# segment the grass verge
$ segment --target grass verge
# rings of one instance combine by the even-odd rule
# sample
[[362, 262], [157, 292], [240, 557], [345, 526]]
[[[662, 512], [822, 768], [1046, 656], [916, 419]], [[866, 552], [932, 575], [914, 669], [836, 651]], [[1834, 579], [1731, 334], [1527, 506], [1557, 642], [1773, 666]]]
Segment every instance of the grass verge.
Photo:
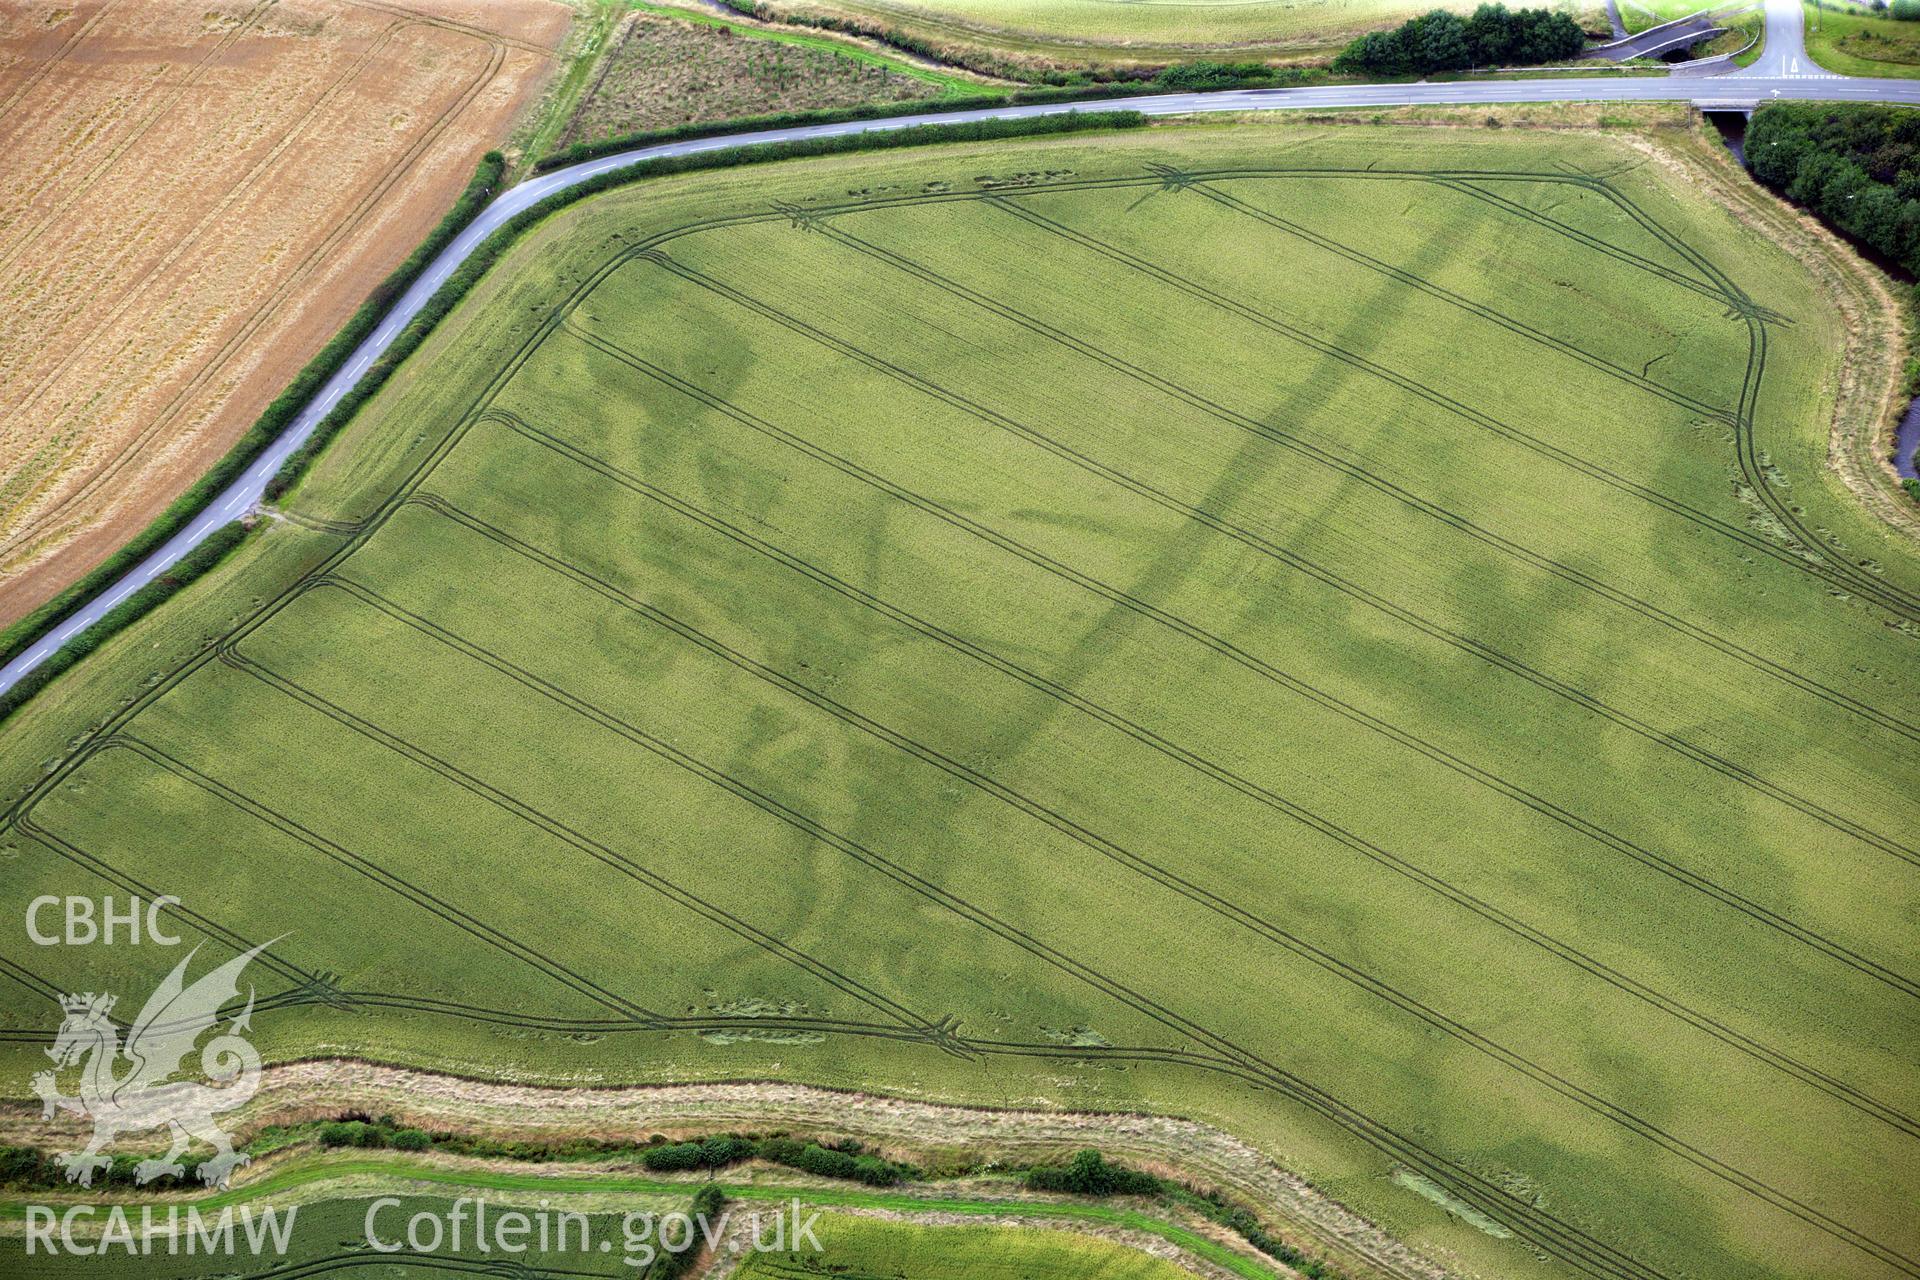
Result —
[[[444, 1188], [452, 1192], [496, 1192], [511, 1196], [616, 1195], [666, 1197], [685, 1194], [691, 1181], [614, 1172], [568, 1173], [450, 1165], [397, 1154], [378, 1156], [299, 1155], [276, 1164], [269, 1172], [229, 1189], [194, 1198], [193, 1203], [204, 1215], [230, 1207], [322, 1200], [329, 1184], [352, 1184], [359, 1195], [366, 1185], [411, 1189]], [[731, 1200], [780, 1205], [797, 1198], [809, 1206], [986, 1220], [1011, 1217], [1117, 1227], [1153, 1236], [1246, 1280], [1280, 1280], [1275, 1270], [1199, 1232], [1141, 1208], [1099, 1201], [1044, 1200], [928, 1190], [911, 1192], [714, 1178], [706, 1182]], [[0, 1204], [0, 1220], [24, 1221], [28, 1203], [11, 1199]]]
[[1805, 42], [1808, 54], [1821, 68], [1846, 75], [1867, 77], [1920, 78], [1920, 23], [1898, 20], [1849, 7], [1815, 3], [1805, 2]]

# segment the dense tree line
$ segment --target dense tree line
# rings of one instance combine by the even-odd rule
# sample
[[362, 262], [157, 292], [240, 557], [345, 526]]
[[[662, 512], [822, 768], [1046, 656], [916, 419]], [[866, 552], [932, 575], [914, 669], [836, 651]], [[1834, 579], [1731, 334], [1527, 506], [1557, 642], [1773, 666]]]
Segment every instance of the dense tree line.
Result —
[[1392, 30], [1367, 33], [1350, 43], [1336, 58], [1333, 69], [1340, 72], [1393, 75], [1469, 69], [1476, 67], [1543, 64], [1576, 57], [1585, 46], [1585, 34], [1569, 15], [1541, 8], [1510, 10], [1501, 4], [1482, 4], [1467, 18], [1441, 9], [1410, 19]]
[[1764, 184], [1814, 213], [1823, 221], [1910, 272], [1920, 275], [1920, 114], [1904, 108], [1861, 104], [1769, 103], [1756, 112], [1746, 135], [1746, 156], [1753, 174]]

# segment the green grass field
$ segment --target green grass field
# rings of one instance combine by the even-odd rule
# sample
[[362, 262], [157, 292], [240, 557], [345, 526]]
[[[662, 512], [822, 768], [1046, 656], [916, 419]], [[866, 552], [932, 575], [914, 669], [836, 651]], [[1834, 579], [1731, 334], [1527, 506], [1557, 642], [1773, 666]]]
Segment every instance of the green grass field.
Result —
[[[750, 1253], [734, 1274], [745, 1280], [802, 1280], [807, 1277], [838, 1276], [848, 1280], [1033, 1280], [1034, 1276], [1079, 1280], [1184, 1280], [1194, 1272], [1144, 1252], [1098, 1238], [1033, 1228], [919, 1226], [834, 1214], [821, 1218], [814, 1230], [823, 1250]], [[500, 1249], [451, 1248], [389, 1256], [361, 1246], [369, 1203], [354, 1199], [304, 1206], [296, 1214], [293, 1238], [297, 1243], [284, 1258], [210, 1261], [183, 1257], [129, 1258], [114, 1250], [103, 1257], [62, 1255], [36, 1257], [28, 1274], [38, 1277], [152, 1277], [156, 1280], [193, 1280], [219, 1268], [234, 1276], [296, 1277], [371, 1274], [383, 1280], [432, 1280], [449, 1275], [500, 1274]], [[532, 1249], [514, 1259], [534, 1274], [615, 1277], [645, 1274], [624, 1262], [616, 1249], [611, 1257], [592, 1248]], [[412, 1198], [378, 1211], [374, 1222], [382, 1244], [402, 1243], [404, 1224], [416, 1213], [446, 1218], [448, 1202]], [[590, 1240], [623, 1241], [624, 1224], [615, 1214], [589, 1215]], [[19, 1242], [0, 1242], [0, 1254], [29, 1265]], [[493, 1208], [495, 1214], [513, 1211], [508, 1200]], [[662, 1205], [654, 1212], [669, 1213], [682, 1206]]]
[[[649, 1251], [658, 1252], [662, 1217], [687, 1211], [696, 1184], [598, 1171], [588, 1174], [450, 1168], [416, 1160], [337, 1156], [299, 1157], [245, 1187], [205, 1196], [195, 1207], [210, 1228], [229, 1216], [236, 1241], [247, 1241], [247, 1223], [279, 1219], [287, 1248], [207, 1258], [160, 1246], [145, 1254], [124, 1245], [99, 1244], [108, 1206], [73, 1227], [74, 1248], [56, 1234], [53, 1254], [20, 1234], [0, 1231], [0, 1261], [20, 1275], [195, 1280], [371, 1272], [385, 1280], [455, 1274], [603, 1276], [648, 1274]], [[1008, 1198], [1003, 1188], [883, 1190], [748, 1180], [720, 1182], [726, 1200], [705, 1228], [718, 1243], [712, 1256], [739, 1261], [733, 1274], [765, 1280], [827, 1274], [849, 1280], [975, 1280], [1174, 1280], [1194, 1273], [1169, 1256], [1211, 1264], [1209, 1273], [1272, 1280], [1284, 1274], [1268, 1262], [1131, 1204]], [[135, 1198], [117, 1203], [131, 1224], [168, 1221], [168, 1208]], [[517, 1238], [497, 1234], [503, 1213], [526, 1213], [532, 1228]], [[459, 1238], [448, 1225], [457, 1199], [467, 1201]], [[425, 1227], [409, 1232], [416, 1215], [441, 1220], [439, 1238]], [[14, 1228], [25, 1212], [0, 1204], [0, 1223]], [[684, 1228], [672, 1227], [665, 1239], [677, 1248]]]
[[891, 1280], [1026, 1280], [1038, 1276], [1076, 1277], [1080, 1280], [1182, 1280], [1194, 1273], [1173, 1263], [1110, 1241], [1048, 1230], [995, 1227], [932, 1227], [832, 1214], [822, 1219], [817, 1233], [824, 1252], [753, 1253], [736, 1273], [744, 1280], [804, 1280], [820, 1276], [887, 1277]]
[[1804, 4], [1806, 27], [1805, 41], [1810, 58], [1827, 70], [1853, 76], [1911, 78], [1920, 76], [1920, 23], [1896, 20], [1844, 4]]
[[[582, 1211], [590, 1241], [609, 1240], [617, 1246], [606, 1253], [578, 1247], [538, 1249], [537, 1244], [512, 1259], [530, 1269], [516, 1273], [504, 1270], [499, 1250], [480, 1251], [468, 1239], [457, 1248], [445, 1238], [437, 1248], [396, 1254], [377, 1252], [364, 1243], [371, 1196], [299, 1205], [295, 1213], [286, 1254], [252, 1255], [242, 1247], [236, 1255], [188, 1256], [183, 1249], [170, 1256], [163, 1242], [150, 1256], [110, 1246], [97, 1255], [38, 1250], [30, 1259], [20, 1238], [0, 1238], [0, 1256], [36, 1280], [121, 1280], [206, 1280], [210, 1277], [271, 1277], [299, 1280], [317, 1276], [376, 1277], [380, 1280], [444, 1280], [450, 1276], [479, 1274], [540, 1276], [563, 1273], [571, 1277], [631, 1277], [645, 1272], [625, 1264], [618, 1244], [623, 1241], [621, 1218], [615, 1213]], [[380, 1242], [404, 1244], [406, 1224], [416, 1213], [446, 1219], [451, 1201], [400, 1192], [400, 1203], [375, 1209], [374, 1228]], [[670, 1200], [633, 1200], [625, 1211], [666, 1213], [685, 1208], [685, 1196]], [[507, 1212], [516, 1202], [494, 1200], [493, 1212]], [[235, 1240], [245, 1241], [243, 1219], [235, 1218]], [[571, 1246], [582, 1228], [569, 1226]], [[549, 1243], [555, 1240], [558, 1226], [549, 1226]], [[140, 1223], [139, 1208], [132, 1208], [132, 1222]], [[85, 1248], [94, 1244], [76, 1231]]]
[[1617, 0], [1624, 26], [1632, 34], [1688, 16], [1708, 6], [1697, 0]]
[[1332, 51], [1360, 32], [1387, 27], [1436, 7], [1468, 12], [1473, 6], [1465, 0], [1221, 0], [905, 0], [783, 0], [771, 7], [805, 13], [849, 16], [941, 45], [984, 49], [1014, 57], [1048, 59], [1072, 63], [1114, 61], [1162, 62], [1207, 55], [1266, 56], [1302, 55]]
[[[1623, 141], [1521, 132], [1246, 124], [834, 158], [667, 179], [595, 198], [542, 224], [460, 307], [285, 501], [293, 516], [56, 684], [0, 733], [2, 915], [40, 893], [176, 893], [205, 960], [269, 938], [254, 1038], [278, 1058], [343, 1053], [477, 1074], [573, 1082], [782, 1078], [973, 1101], [1173, 1112], [1230, 1129], [1407, 1238], [1501, 1276], [1919, 1275], [1914, 787], [1920, 556], [1862, 513], [1824, 468], [1841, 320], [1803, 268]], [[20, 1095], [55, 1022], [55, 991], [145, 991], [177, 958], [162, 948], [0, 950], [5, 1073]]]

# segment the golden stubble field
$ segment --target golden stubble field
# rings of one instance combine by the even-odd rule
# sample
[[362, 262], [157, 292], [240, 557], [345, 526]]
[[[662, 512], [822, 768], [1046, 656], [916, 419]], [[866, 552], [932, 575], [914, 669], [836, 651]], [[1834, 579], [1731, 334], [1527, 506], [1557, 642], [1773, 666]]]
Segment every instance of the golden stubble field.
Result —
[[549, 76], [571, 12], [556, 0], [409, 0], [405, 6], [357, 0], [0, 0], [0, 536], [0, 625], [27, 614], [131, 537], [220, 455], [447, 209], [483, 151], [500, 143]]

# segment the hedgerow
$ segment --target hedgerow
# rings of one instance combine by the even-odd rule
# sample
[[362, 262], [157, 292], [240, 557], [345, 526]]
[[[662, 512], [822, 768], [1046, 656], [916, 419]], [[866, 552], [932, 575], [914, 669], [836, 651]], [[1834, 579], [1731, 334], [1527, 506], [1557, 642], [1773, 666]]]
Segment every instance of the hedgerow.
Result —
[[672, 142], [804, 126], [996, 108], [1014, 105], [1038, 105], [1100, 100], [1157, 91], [1190, 92], [1240, 88], [1262, 88], [1301, 83], [1308, 75], [1297, 68], [1272, 68], [1259, 63], [1225, 63], [1203, 61], [1169, 67], [1144, 79], [1123, 83], [1086, 84], [902, 103], [874, 104], [806, 110], [632, 132], [596, 140], [578, 142], [538, 159], [533, 169], [542, 172], [614, 154]]
[[750, 1158], [755, 1154], [756, 1144], [749, 1139], [727, 1135], [711, 1137], [697, 1142], [670, 1143], [646, 1148], [640, 1160], [647, 1169], [655, 1171], [687, 1171], [724, 1167]]
[[[523, 231], [576, 200], [647, 177], [841, 152], [1076, 131], [1140, 127], [1147, 121], [1138, 111], [1074, 112], [1015, 120], [982, 120], [725, 149], [690, 156], [657, 158], [618, 168], [557, 192], [516, 215], [473, 251], [267, 483], [265, 495], [270, 500], [285, 493], [346, 424]], [[189, 522], [277, 437], [383, 318], [387, 309], [485, 205], [504, 167], [504, 157], [490, 151], [460, 201], [422, 245], [372, 295], [338, 335], [308, 364], [234, 448], [145, 531], [61, 595], [0, 635], [0, 662], [8, 661], [143, 559]], [[222, 547], [210, 560], [190, 552], [162, 582], [149, 585], [42, 663], [0, 697], [0, 721], [100, 644], [225, 556], [239, 538], [222, 530], [202, 545]]]
[[1169, 1188], [1168, 1193], [1175, 1202], [1192, 1209], [1211, 1220], [1232, 1230], [1255, 1248], [1283, 1263], [1309, 1280], [1333, 1280], [1341, 1274], [1324, 1260], [1301, 1250], [1270, 1232], [1256, 1215], [1245, 1207], [1231, 1203], [1215, 1191], [1200, 1192], [1187, 1188]]
[[866, 18], [819, 13], [780, 11], [754, 0], [717, 0], [721, 5], [741, 15], [763, 21], [808, 27], [871, 39], [915, 56], [1000, 78], [1023, 79], [1026, 73], [1017, 63], [968, 46], [939, 44], [893, 26]]
[[405, 261], [374, 289], [346, 325], [317, 353], [224, 456], [135, 537], [46, 604], [0, 632], [0, 663], [8, 662], [34, 644], [40, 636], [112, 584], [186, 526], [281, 434], [330, 377], [342, 367], [362, 340], [378, 326], [390, 306], [415, 282], [432, 260], [476, 217], [492, 196], [506, 167], [503, 154], [490, 150], [453, 207]]
[[318, 1137], [323, 1147], [386, 1148], [407, 1151], [422, 1151], [431, 1148], [433, 1140], [429, 1134], [417, 1128], [399, 1126], [390, 1116], [371, 1121], [352, 1119], [329, 1122], [321, 1126]]
[[892, 1185], [915, 1175], [912, 1167], [895, 1164], [864, 1152], [858, 1143], [849, 1142], [828, 1146], [778, 1135], [757, 1140], [733, 1135], [722, 1135], [698, 1141], [654, 1145], [641, 1152], [641, 1163], [652, 1172], [682, 1172], [721, 1168], [755, 1158], [791, 1167], [817, 1176], [861, 1182], [870, 1185]]
[[[760, 21], [807, 27], [871, 39], [913, 55], [1001, 79], [1027, 80], [1035, 77], [1035, 67], [967, 44], [940, 44], [893, 26], [865, 17], [776, 9], [757, 0], [717, 0], [735, 12]], [[1142, 85], [1188, 66], [1222, 67], [1229, 64], [1199, 62], [1161, 66], [1088, 62], [1073, 68], [1051, 67], [1039, 74], [1040, 81], [1050, 84]], [[1261, 62], [1231, 64], [1233, 79], [1221, 79], [1219, 71], [1207, 87], [1251, 86], [1254, 79], [1270, 84], [1275, 79], [1301, 75], [1297, 70], [1271, 68]]]
[[[728, 1134], [675, 1143], [657, 1135], [649, 1144], [577, 1138], [558, 1144], [507, 1142], [401, 1126], [393, 1116], [352, 1116], [318, 1125], [317, 1140], [330, 1148], [387, 1148], [410, 1151], [436, 1150], [450, 1154], [531, 1162], [620, 1158], [638, 1152], [643, 1166], [656, 1173], [713, 1170], [756, 1158], [823, 1176], [883, 1186], [927, 1177], [927, 1170], [879, 1159], [851, 1140], [825, 1146], [779, 1134], [763, 1137]], [[1101, 1197], [1124, 1194], [1161, 1197], [1234, 1231], [1256, 1248], [1312, 1280], [1338, 1280], [1340, 1273], [1324, 1260], [1300, 1250], [1268, 1231], [1257, 1215], [1214, 1191], [1188, 1187], [1112, 1162], [1094, 1148], [1077, 1152], [1065, 1166], [1035, 1166], [1026, 1171], [1025, 1184], [1034, 1190]], [[0, 1146], [0, 1187], [37, 1188], [64, 1186], [64, 1172], [52, 1159], [33, 1147]], [[709, 1182], [696, 1193], [690, 1214], [714, 1220], [727, 1199], [719, 1187]], [[104, 1176], [109, 1187], [131, 1187], [136, 1156], [121, 1156]], [[278, 1148], [286, 1135], [299, 1132], [271, 1126], [261, 1134], [267, 1148]], [[189, 1156], [181, 1182], [191, 1178], [201, 1159]]]
[[1164, 1184], [1159, 1177], [1108, 1161], [1096, 1148], [1078, 1151], [1065, 1166], [1038, 1166], [1028, 1171], [1025, 1184], [1032, 1190], [1097, 1197], [1121, 1195], [1153, 1195], [1163, 1190]]
[[237, 522], [219, 527], [164, 574], [139, 589], [119, 605], [46, 658], [0, 696], [0, 722], [5, 720], [48, 684], [117, 633], [131, 625], [226, 558], [247, 536], [249, 529]]
[[[118, 1193], [143, 1190], [157, 1193], [176, 1190], [194, 1183], [199, 1169], [208, 1156], [185, 1154], [175, 1162], [182, 1166], [182, 1173], [165, 1175], [142, 1184], [136, 1181], [136, 1168], [146, 1157], [132, 1154], [110, 1156], [110, 1165], [94, 1173], [91, 1185], [95, 1190], [112, 1190]], [[23, 1189], [38, 1188], [58, 1188], [68, 1186], [65, 1170], [54, 1158], [36, 1148], [24, 1146], [0, 1146], [0, 1187]]]
[[[674, 1280], [689, 1273], [699, 1259], [703, 1245], [702, 1230], [691, 1232], [680, 1249], [664, 1248], [654, 1265], [645, 1273], [646, 1280]], [[720, 1212], [726, 1203], [726, 1197], [717, 1186], [707, 1185], [696, 1192], [687, 1211], [688, 1217], [697, 1224], [711, 1225], [718, 1222]]]

